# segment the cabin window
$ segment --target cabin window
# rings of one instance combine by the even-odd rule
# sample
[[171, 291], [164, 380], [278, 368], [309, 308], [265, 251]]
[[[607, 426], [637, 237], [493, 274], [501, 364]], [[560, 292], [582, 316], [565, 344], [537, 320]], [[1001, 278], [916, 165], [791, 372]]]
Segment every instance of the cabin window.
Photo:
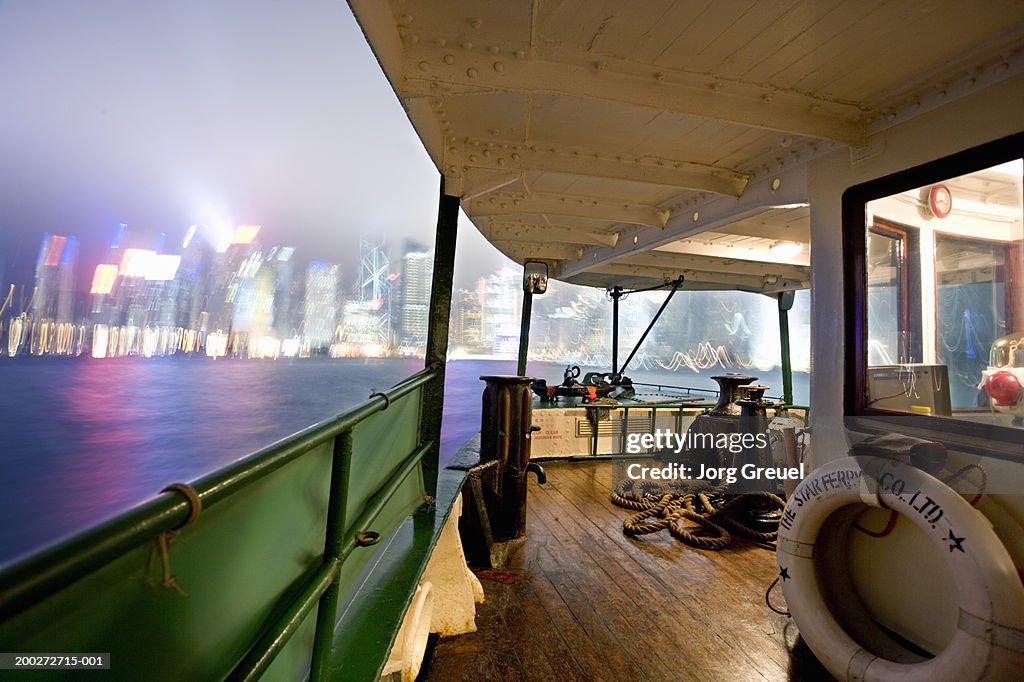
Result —
[[1024, 424], [1024, 217], [1022, 195], [1021, 134], [929, 164], [852, 188], [844, 194], [844, 243], [847, 277], [856, 285], [848, 291], [847, 324], [853, 336], [847, 363], [846, 404], [849, 414], [879, 416], [912, 415], [921, 428], [1019, 441]]

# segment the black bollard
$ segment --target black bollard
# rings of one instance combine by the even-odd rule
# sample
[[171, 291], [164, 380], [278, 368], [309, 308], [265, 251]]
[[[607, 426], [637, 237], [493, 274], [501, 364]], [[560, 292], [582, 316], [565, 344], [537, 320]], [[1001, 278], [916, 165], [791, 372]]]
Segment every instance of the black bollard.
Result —
[[527, 472], [531, 451], [532, 411], [531, 378], [516, 376], [480, 376], [486, 385], [483, 393], [480, 454], [482, 466], [494, 461], [497, 471], [492, 481], [494, 496], [488, 505], [492, 535], [495, 542], [509, 541], [524, 536], [526, 525]]

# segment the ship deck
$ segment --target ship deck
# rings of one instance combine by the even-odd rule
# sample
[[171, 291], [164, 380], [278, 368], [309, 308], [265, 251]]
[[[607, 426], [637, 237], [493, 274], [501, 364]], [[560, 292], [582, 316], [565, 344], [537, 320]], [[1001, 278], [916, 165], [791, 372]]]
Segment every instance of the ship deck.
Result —
[[[769, 549], [738, 539], [728, 551], [712, 552], [690, 549], [664, 533], [633, 540], [622, 533], [622, 522], [630, 512], [613, 506], [608, 500], [613, 474], [612, 461], [545, 463], [549, 482], [541, 487], [531, 478], [529, 493], [528, 541], [507, 571], [479, 572], [487, 600], [477, 608], [477, 633], [438, 640], [420, 678], [439, 681], [460, 680], [819, 680], [831, 678], [801, 641], [792, 621], [765, 606], [765, 591], [775, 576], [774, 556]], [[782, 600], [781, 589], [772, 591], [773, 604]]]

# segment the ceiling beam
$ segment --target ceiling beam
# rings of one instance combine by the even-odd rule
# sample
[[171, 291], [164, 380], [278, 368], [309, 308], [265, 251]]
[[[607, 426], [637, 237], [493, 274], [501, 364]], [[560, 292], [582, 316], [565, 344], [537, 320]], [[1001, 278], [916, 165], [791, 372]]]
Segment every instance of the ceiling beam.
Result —
[[742, 195], [749, 179], [748, 175], [724, 168], [684, 161], [647, 156], [615, 155], [574, 148], [535, 144], [502, 144], [465, 140], [447, 146], [444, 163], [462, 168], [464, 172], [479, 169], [497, 172], [547, 171], [587, 177], [598, 177], [654, 184], [738, 197]]
[[591, 197], [541, 193], [494, 192], [486, 196], [467, 202], [464, 207], [468, 215], [475, 217], [511, 215], [541, 215], [574, 217], [618, 223], [635, 224], [661, 228], [665, 225], [671, 213], [653, 206]]
[[528, 49], [506, 50], [496, 55], [480, 49], [467, 49], [454, 41], [447, 47], [434, 47], [422, 41], [414, 45], [406, 44], [403, 65], [404, 86], [399, 89], [406, 97], [457, 93], [459, 88], [487, 88], [496, 91], [557, 94], [587, 100], [594, 100], [681, 114], [785, 133], [830, 140], [853, 146], [864, 144], [866, 112], [854, 104], [819, 98], [798, 91], [718, 78], [713, 75], [640, 64], [567, 47], [546, 47], [541, 51]]
[[775, 205], [787, 205], [807, 201], [807, 178], [805, 165], [800, 165], [767, 176], [749, 186], [743, 196], [738, 199], [718, 196], [679, 207], [673, 211], [663, 230], [640, 230], [635, 235], [636, 241], [618, 245], [615, 249], [604, 247], [589, 247], [581, 260], [560, 263], [555, 278], [566, 279], [579, 272], [592, 269], [599, 263], [616, 261], [631, 253], [643, 253], [680, 239], [721, 228], [726, 229], [732, 223], [763, 213]]
[[810, 280], [798, 280], [788, 279], [772, 274], [755, 274], [739, 275], [698, 271], [689, 269], [666, 268], [647, 266], [605, 263], [580, 274], [583, 278], [586, 274], [605, 275], [627, 278], [638, 277], [670, 282], [682, 275], [684, 279], [684, 289], [688, 288], [687, 283], [699, 284], [702, 289], [718, 288], [725, 289], [737, 289], [755, 292], [770, 293], [786, 290], [807, 288]]
[[506, 187], [520, 179], [522, 175], [520, 172], [501, 170], [465, 169], [461, 172], [446, 174], [446, 191], [455, 196], [459, 196], [463, 202], [471, 201]]
[[578, 259], [583, 253], [582, 247], [560, 244], [556, 245], [540, 242], [529, 242], [490, 240], [494, 246], [514, 260], [521, 261], [528, 259], [558, 260], [571, 259]]
[[709, 256], [723, 259], [778, 263], [803, 266], [809, 264], [808, 241], [800, 242], [804, 250], [793, 257], [782, 258], [770, 252], [768, 248], [712, 241], [713, 236], [721, 236], [722, 233], [705, 233], [695, 238], [682, 240], [659, 247], [650, 253], [674, 253], [699, 256]]
[[760, 275], [771, 274], [794, 280], [809, 279], [809, 266], [795, 265], [741, 259], [677, 253], [653, 251], [630, 256], [613, 262], [619, 264], [675, 269], [691, 269], [705, 272], [724, 273], [730, 276], [752, 274]]
[[609, 233], [590, 231], [579, 228], [546, 225], [502, 222], [492, 219], [489, 226], [482, 231], [489, 240], [508, 241], [548, 242], [581, 245], [592, 245], [615, 246], [619, 237], [618, 233], [613, 232]]

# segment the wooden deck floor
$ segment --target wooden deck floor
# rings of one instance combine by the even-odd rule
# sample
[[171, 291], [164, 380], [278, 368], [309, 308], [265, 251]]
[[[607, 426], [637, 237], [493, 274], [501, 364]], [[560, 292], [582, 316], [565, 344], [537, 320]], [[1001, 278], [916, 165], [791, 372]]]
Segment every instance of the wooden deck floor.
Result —
[[[531, 477], [529, 494], [528, 541], [512, 568], [513, 574], [481, 574], [487, 601], [478, 607], [478, 633], [438, 640], [420, 678], [434, 681], [468, 680], [827, 680], [831, 678], [799, 639], [793, 623], [764, 606], [764, 592], [775, 576], [774, 556], [769, 550], [738, 540], [731, 549], [712, 553], [688, 548], [665, 533], [633, 541], [621, 532], [621, 523], [628, 513], [607, 501], [612, 482], [612, 464], [605, 462], [547, 463], [548, 484], [538, 487]], [[778, 588], [772, 598], [782, 600]]]

